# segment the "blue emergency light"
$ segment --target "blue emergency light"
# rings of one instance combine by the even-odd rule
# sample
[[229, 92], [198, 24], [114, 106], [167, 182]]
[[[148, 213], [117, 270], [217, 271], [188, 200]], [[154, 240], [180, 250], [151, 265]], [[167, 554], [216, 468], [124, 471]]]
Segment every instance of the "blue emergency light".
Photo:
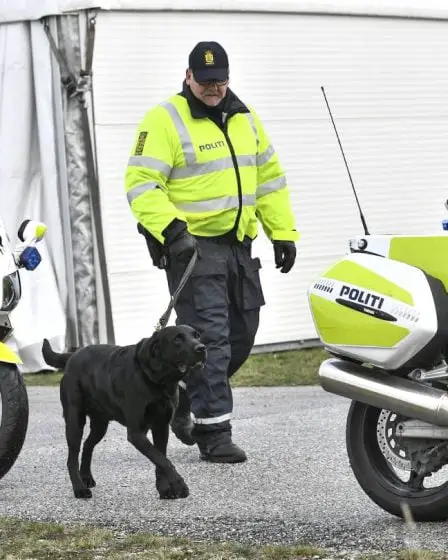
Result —
[[36, 247], [27, 247], [20, 256], [19, 263], [22, 266], [26, 269], [30, 271], [34, 270], [41, 262], [41, 256], [39, 252]]

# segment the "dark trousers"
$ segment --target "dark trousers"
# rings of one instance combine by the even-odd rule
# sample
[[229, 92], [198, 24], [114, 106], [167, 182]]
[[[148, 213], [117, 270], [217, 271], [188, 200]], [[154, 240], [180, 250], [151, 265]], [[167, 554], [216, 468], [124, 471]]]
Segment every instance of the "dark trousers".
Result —
[[[211, 432], [231, 431], [230, 421], [233, 408], [232, 393], [229, 380], [248, 358], [258, 329], [260, 307], [265, 304], [259, 276], [260, 259], [251, 257], [251, 240], [246, 238], [243, 242], [230, 242], [223, 238], [198, 238], [201, 256], [197, 262], [191, 276], [180, 294], [175, 310], [177, 315], [176, 324], [187, 324], [198, 330], [207, 349], [207, 360], [204, 368], [191, 374], [187, 379], [186, 388], [195, 425], [193, 434], [197, 436]], [[171, 295], [176, 288], [187, 264], [171, 262], [167, 270], [168, 283]]]

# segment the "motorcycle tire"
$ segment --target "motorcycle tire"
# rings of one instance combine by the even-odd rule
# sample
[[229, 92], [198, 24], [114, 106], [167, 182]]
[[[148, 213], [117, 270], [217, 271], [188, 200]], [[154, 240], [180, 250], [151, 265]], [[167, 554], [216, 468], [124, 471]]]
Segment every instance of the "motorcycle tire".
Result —
[[400, 479], [390, 465], [380, 449], [377, 437], [377, 426], [379, 416], [382, 410], [353, 400], [349, 410], [346, 426], [346, 446], [351, 468], [358, 482], [365, 493], [380, 507], [395, 516], [404, 517], [403, 504], [407, 504], [415, 521], [443, 521], [448, 519], [448, 482], [434, 488], [413, 489], [405, 482]]
[[28, 425], [29, 411], [28, 394], [21, 374], [16, 366], [11, 364], [0, 363], [0, 387], [1, 409], [0, 438], [0, 479], [4, 477], [12, 467], [19, 455], [25, 440]]

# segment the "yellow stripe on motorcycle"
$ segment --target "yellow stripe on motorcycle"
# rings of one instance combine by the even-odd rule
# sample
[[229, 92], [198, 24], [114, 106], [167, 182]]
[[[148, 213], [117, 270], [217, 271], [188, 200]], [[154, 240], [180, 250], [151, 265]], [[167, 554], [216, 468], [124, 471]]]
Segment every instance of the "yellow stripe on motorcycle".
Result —
[[21, 360], [16, 353], [11, 350], [7, 345], [1, 342], [0, 343], [0, 362], [3, 362], [15, 364], [21, 364], [22, 362]]

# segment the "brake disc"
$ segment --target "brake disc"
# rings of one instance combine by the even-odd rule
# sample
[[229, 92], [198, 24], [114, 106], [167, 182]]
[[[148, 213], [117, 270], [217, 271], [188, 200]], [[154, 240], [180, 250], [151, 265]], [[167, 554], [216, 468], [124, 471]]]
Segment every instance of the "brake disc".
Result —
[[409, 454], [406, 448], [401, 444], [399, 439], [395, 435], [397, 425], [405, 419], [393, 412], [391, 412], [383, 409], [380, 413], [377, 424], [377, 440], [381, 451], [388, 462], [393, 466], [400, 470], [407, 471], [411, 471], [411, 462]]

